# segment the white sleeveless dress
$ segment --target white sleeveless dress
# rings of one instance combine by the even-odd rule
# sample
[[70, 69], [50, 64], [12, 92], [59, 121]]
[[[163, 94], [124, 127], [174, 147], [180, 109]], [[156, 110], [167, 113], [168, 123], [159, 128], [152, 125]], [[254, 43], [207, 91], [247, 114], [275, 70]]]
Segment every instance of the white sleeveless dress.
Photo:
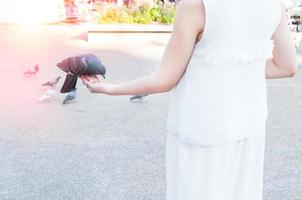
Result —
[[272, 55], [273, 45], [271, 37], [280, 22], [282, 10], [280, 0], [203, 0], [206, 11], [206, 24], [202, 39], [196, 44], [186, 70], [181, 79], [171, 93], [167, 124], [168, 131], [167, 138], [166, 161], [167, 195], [167, 200], [262, 200], [262, 183], [266, 120], [268, 116], [265, 71], [266, 58]]

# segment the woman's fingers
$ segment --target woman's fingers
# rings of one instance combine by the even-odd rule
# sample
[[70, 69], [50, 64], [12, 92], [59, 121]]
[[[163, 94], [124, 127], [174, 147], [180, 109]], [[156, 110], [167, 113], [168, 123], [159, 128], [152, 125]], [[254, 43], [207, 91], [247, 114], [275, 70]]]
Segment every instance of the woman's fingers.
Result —
[[96, 75], [92, 77], [91, 76], [91, 81], [95, 83], [99, 82], [100, 81], [97, 75]]
[[91, 76], [98, 82], [100, 81], [99, 77], [96, 75]]
[[82, 76], [80, 77], [82, 81], [82, 82], [87, 88], [91, 93], [94, 93], [98, 91], [102, 91], [102, 87], [103, 83], [100, 83], [105, 81], [105, 80], [100, 78], [96, 75], [92, 75], [90, 76]]
[[99, 82], [100, 80], [98, 76], [97, 75], [93, 75], [87, 76], [88, 75], [82, 75], [80, 78], [83, 80], [85, 80], [89, 81], [93, 83]]
[[86, 87], [90, 87], [91, 81], [89, 79], [85, 78], [84, 79], [83, 77], [82, 82]]
[[89, 80], [88, 76], [86, 75], [81, 75], [80, 78], [82, 81], [85, 80]]
[[99, 82], [104, 81], [105, 81], [105, 78], [103, 76], [99, 77], [98, 75], [98, 81], [101, 81]]

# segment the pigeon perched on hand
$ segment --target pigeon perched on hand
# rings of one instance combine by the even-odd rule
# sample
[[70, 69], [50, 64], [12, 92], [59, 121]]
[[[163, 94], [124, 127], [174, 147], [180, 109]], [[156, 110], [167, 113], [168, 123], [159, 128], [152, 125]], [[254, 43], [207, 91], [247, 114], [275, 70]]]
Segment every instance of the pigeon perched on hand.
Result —
[[63, 71], [67, 73], [64, 83], [60, 91], [62, 93], [67, 93], [73, 91], [76, 87], [77, 80], [79, 76], [86, 75], [90, 76], [93, 75], [101, 75], [105, 78], [106, 69], [99, 58], [96, 56], [92, 54], [82, 54], [84, 55], [80, 55], [67, 58], [58, 63], [57, 66], [58, 67]]
[[62, 104], [66, 104], [70, 103], [75, 100], [76, 96], [76, 89], [73, 90], [67, 93], [67, 95], [65, 97], [64, 102], [63, 100]]
[[61, 76], [59, 76], [55, 79], [50, 81], [48, 81], [42, 84], [42, 86], [48, 86], [52, 88], [54, 88], [58, 83], [61, 78]]
[[138, 101], [142, 101], [144, 98], [145, 97], [148, 95], [135, 95], [131, 97], [130, 100], [131, 102]]
[[52, 88], [50, 89], [48, 89], [42, 96], [38, 98], [38, 101], [42, 103], [42, 102], [46, 102], [48, 101], [56, 95], [56, 91]]
[[40, 67], [39, 68], [39, 64], [36, 64], [34, 67], [34, 69], [29, 69], [25, 72], [24, 73], [25, 76], [29, 76], [34, 75], [38, 72]]

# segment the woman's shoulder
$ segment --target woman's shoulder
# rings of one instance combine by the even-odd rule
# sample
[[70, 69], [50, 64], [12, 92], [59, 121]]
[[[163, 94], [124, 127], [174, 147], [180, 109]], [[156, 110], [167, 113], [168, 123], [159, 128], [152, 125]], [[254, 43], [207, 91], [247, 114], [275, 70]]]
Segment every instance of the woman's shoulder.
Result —
[[178, 3], [180, 6], [181, 4], [184, 5], [189, 5], [187, 6], [192, 5], [196, 5], [194, 6], [198, 5], [202, 5], [204, 0], [183, 0]]
[[197, 12], [202, 13], [204, 10], [204, 5], [203, 0], [183, 0], [181, 1], [177, 4], [178, 11], [179, 10], [187, 10], [193, 12]]
[[[205, 23], [205, 9], [203, 4], [203, 0], [183, 0], [178, 3], [177, 10], [176, 21], [179, 22], [178, 24], [190, 24], [200, 31], [202, 31], [204, 27]], [[177, 27], [177, 23], [176, 26]]]

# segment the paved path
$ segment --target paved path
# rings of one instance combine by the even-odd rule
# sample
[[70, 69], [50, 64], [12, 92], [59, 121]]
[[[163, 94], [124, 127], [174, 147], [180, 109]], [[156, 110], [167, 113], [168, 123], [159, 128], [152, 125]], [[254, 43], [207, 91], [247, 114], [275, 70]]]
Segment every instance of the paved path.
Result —
[[[130, 103], [128, 96], [113, 97], [101, 95], [91, 95], [79, 81], [78, 88], [78, 98], [76, 102], [65, 106], [61, 105], [64, 95], [58, 94], [50, 103], [40, 104], [35, 100], [46, 90], [39, 86], [44, 81], [64, 73], [56, 69], [55, 65], [58, 60], [70, 55], [89, 52], [97, 54], [108, 68], [108, 80], [112, 82], [120, 82], [148, 74], [158, 66], [164, 49], [162, 38], [147, 40], [147, 42], [120, 42], [94, 40], [89, 42], [67, 39], [70, 35], [60, 35], [55, 29], [47, 30], [34, 29], [28, 30], [11, 27], [0, 33], [1, 55], [5, 55], [2, 59], [1, 70], [3, 74], [0, 81], [0, 200], [7, 200], [137, 200], [165, 200], [165, 171], [164, 167], [166, 120], [169, 93], [152, 95], [140, 103]], [[301, 200], [302, 192], [302, 122], [302, 71], [294, 79], [268, 80], [269, 103], [270, 115], [267, 126], [267, 140], [265, 166], [264, 200]], [[37, 77], [27, 78], [22, 76], [23, 70], [40, 62], [41, 70]], [[78, 29], [69, 33], [76, 34]]]

